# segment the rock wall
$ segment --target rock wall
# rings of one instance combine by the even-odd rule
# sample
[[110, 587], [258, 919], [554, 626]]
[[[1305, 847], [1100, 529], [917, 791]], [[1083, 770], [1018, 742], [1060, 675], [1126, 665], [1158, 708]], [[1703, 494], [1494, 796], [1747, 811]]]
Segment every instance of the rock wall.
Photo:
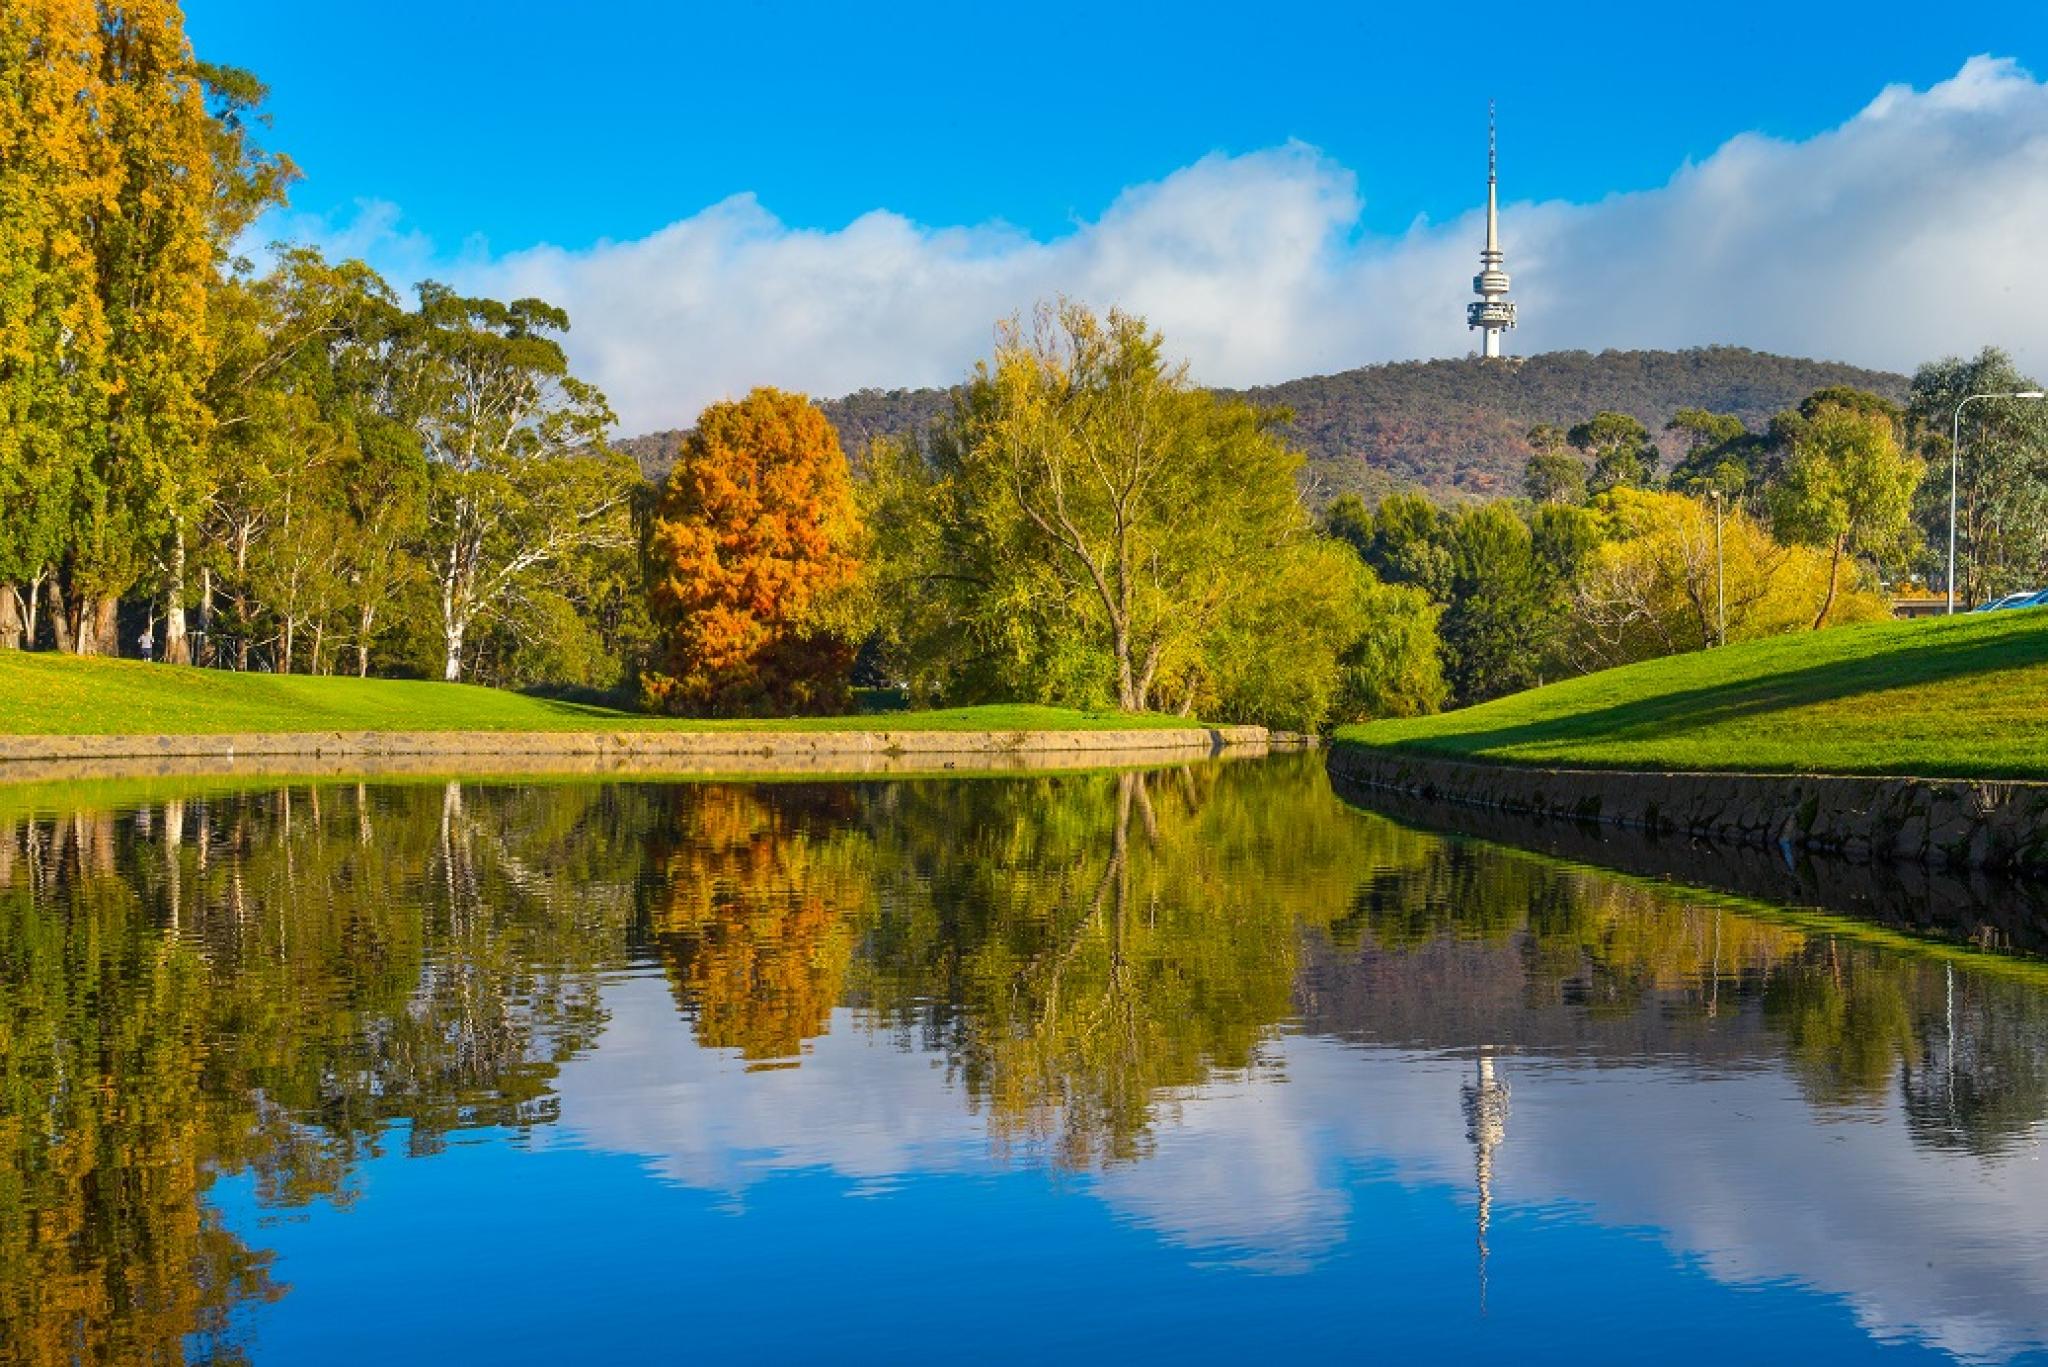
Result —
[[1348, 803], [1415, 828], [1462, 839], [1476, 839], [1579, 864], [1774, 905], [1814, 909], [1925, 936], [1998, 949], [2048, 955], [2048, 881], [1976, 869], [1937, 867], [1893, 861], [1859, 863], [1807, 850], [1753, 847], [1686, 833], [1662, 833], [1501, 809], [1451, 805], [1357, 784], [1333, 774], [1332, 789]]
[[1337, 741], [1329, 750], [1331, 774], [1355, 784], [1433, 802], [1465, 805], [1678, 834], [1749, 847], [1808, 850], [1860, 862], [1899, 861], [1936, 868], [2048, 873], [2048, 782], [1727, 773], [1657, 773], [1545, 768], [1479, 763]]

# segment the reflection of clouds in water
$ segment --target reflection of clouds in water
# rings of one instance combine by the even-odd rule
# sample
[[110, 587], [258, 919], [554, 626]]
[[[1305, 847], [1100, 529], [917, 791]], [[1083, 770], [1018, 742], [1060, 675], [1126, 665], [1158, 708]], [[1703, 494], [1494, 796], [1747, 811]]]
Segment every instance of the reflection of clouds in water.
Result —
[[[1994, 1162], [1914, 1146], [1894, 1102], [1879, 1109], [1817, 1114], [1782, 1073], [1703, 1075], [1662, 1067], [1601, 1067], [1509, 1055], [1496, 1064], [1515, 1089], [1513, 1119], [1492, 1155], [1495, 1211], [1520, 1207], [1581, 1210], [1602, 1226], [1654, 1228], [1666, 1246], [1730, 1285], [1789, 1280], [1848, 1300], [1864, 1330], [1881, 1339], [1917, 1337], [1956, 1355], [1992, 1359], [2048, 1343], [2048, 1196], [2037, 1151]], [[1222, 1150], [1156, 1172], [1142, 1164], [1104, 1181], [1104, 1194], [1162, 1231], [1191, 1244], [1263, 1244], [1269, 1256], [1312, 1257], [1325, 1245], [1302, 1234], [1335, 1226], [1348, 1210], [1338, 1164], [1382, 1167], [1404, 1183], [1453, 1186], [1471, 1199], [1473, 1154], [1459, 1086], [1471, 1077], [1471, 1059], [1350, 1046], [1293, 1036], [1284, 1043], [1286, 1083], [1252, 1083], [1242, 1091], [1259, 1096], [1255, 1123], [1208, 1122], [1158, 1141], [1163, 1156], [1186, 1144], [1219, 1144]], [[1245, 1182], [1238, 1152], [1251, 1142], [1280, 1151], [1256, 1155], [1257, 1181]], [[1183, 1116], [1240, 1102], [1216, 1096], [1187, 1104]], [[1283, 1172], [1299, 1179], [1291, 1190], [1272, 1178]]]
[[618, 981], [605, 994], [611, 1020], [597, 1049], [565, 1066], [558, 1083], [565, 1129], [597, 1149], [647, 1155], [658, 1175], [692, 1187], [737, 1195], [777, 1172], [821, 1167], [865, 1185], [917, 1173], [961, 1171], [986, 1164], [985, 1128], [948, 1080], [941, 1058], [903, 1050], [892, 1039], [863, 1032], [844, 1009], [835, 1011], [827, 1033], [811, 1042], [800, 1066], [753, 1072], [733, 1052], [699, 1049], [679, 1020], [669, 987], [659, 975]]
[[1105, 1168], [1094, 1188], [1119, 1216], [1223, 1261], [1275, 1272], [1303, 1271], [1344, 1241], [1350, 1208], [1348, 1189], [1329, 1170], [1326, 1138], [1306, 1131], [1288, 1105], [1291, 1089], [1271, 1077], [1257, 1075], [1198, 1090], [1161, 1118], [1153, 1151], [1141, 1161]]
[[[2048, 1195], [2037, 1148], [1994, 1161], [1914, 1146], [1896, 1106], [1816, 1112], [1780, 1071], [1703, 1074], [1664, 1066], [1620, 1067], [1506, 1054], [1497, 1067], [1514, 1089], [1514, 1114], [1491, 1158], [1498, 1252], [1501, 1214], [1520, 1207], [1581, 1212], [1601, 1226], [1656, 1229], [1666, 1246], [1726, 1284], [1791, 1281], [1846, 1300], [1866, 1331], [1882, 1339], [1917, 1337], [1962, 1357], [1997, 1358], [2048, 1342]], [[1471, 1080], [1471, 1057], [1422, 1054], [1290, 1035], [1270, 1047], [1280, 1066], [1192, 1090], [1161, 1109], [1150, 1155], [1104, 1169], [1086, 1186], [1119, 1216], [1207, 1259], [1281, 1272], [1305, 1269], [1341, 1247], [1349, 1234], [1351, 1169], [1386, 1174], [1408, 1186], [1448, 1187], [1472, 1201], [1473, 1155], [1460, 1086]], [[736, 1059], [694, 1046], [659, 979], [633, 979], [610, 989], [611, 1024], [596, 1051], [567, 1065], [559, 1081], [565, 1131], [596, 1148], [647, 1155], [655, 1172], [693, 1187], [737, 1193], [779, 1171], [823, 1167], [870, 1192], [911, 1174], [975, 1172], [996, 1165], [985, 1127], [936, 1056], [866, 1032], [843, 1010], [799, 1068], [749, 1074]]]

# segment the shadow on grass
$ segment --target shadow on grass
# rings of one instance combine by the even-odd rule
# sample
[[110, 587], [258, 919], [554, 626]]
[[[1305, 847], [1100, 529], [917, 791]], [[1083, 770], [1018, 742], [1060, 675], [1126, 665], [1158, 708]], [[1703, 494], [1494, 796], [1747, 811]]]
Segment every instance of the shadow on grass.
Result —
[[[1643, 743], [1682, 736], [1758, 716], [1893, 690], [1937, 684], [2042, 663], [2046, 631], [2023, 631], [1980, 640], [1935, 641], [1869, 656], [1841, 659], [1747, 681], [1697, 687], [1636, 699], [1582, 712], [1404, 742], [1404, 746], [1447, 755], [1481, 756], [1532, 763], [1532, 757], [1499, 753], [1519, 746], [1576, 742]], [[1966, 765], [1918, 765], [1922, 772], [1959, 775], [1981, 771]], [[1623, 767], [1625, 761], [1573, 760], [1589, 767]], [[2042, 765], [2025, 765], [2029, 774], [2040, 773]]]

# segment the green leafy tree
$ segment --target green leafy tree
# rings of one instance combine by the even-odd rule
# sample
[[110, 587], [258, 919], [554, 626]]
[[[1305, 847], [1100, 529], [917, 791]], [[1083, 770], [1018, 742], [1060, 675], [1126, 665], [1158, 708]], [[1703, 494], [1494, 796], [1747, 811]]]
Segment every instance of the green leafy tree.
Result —
[[1362, 559], [1366, 554], [1373, 538], [1373, 512], [1357, 493], [1345, 493], [1335, 498], [1324, 511], [1321, 524], [1325, 534], [1349, 545]]
[[1195, 706], [1235, 670], [1214, 651], [1258, 651], [1263, 632], [1244, 607], [1285, 575], [1290, 556], [1320, 540], [1294, 486], [1299, 459], [1277, 436], [1277, 415], [1198, 390], [1163, 356], [1161, 339], [1138, 319], [1114, 311], [1103, 319], [1071, 303], [1004, 328], [994, 359], [978, 367], [953, 416], [925, 446], [899, 444], [871, 453], [868, 520], [878, 536], [879, 595], [896, 659], [922, 691], [958, 698], [1025, 695], [1077, 704], [1108, 702], [1129, 710]]
[[[55, 574], [70, 544], [73, 505], [90, 464], [104, 398], [107, 325], [87, 216], [115, 193], [120, 171], [94, 120], [101, 75], [94, 58], [99, 40], [97, 9], [92, 3], [45, 1], [0, 10], [0, 509], [0, 648], [36, 645], [40, 590], [47, 584], [61, 607]], [[54, 625], [61, 645], [66, 625], [60, 614]]]
[[567, 314], [537, 299], [502, 302], [459, 296], [441, 285], [421, 285], [419, 308], [406, 319], [397, 336], [394, 405], [421, 442], [430, 469], [422, 555], [438, 601], [443, 679], [462, 678], [465, 646], [479, 622], [495, 622], [520, 633], [522, 600], [564, 570], [577, 548], [600, 544], [626, 549], [633, 543], [628, 504], [639, 473], [603, 442], [613, 416], [598, 390], [571, 375], [557, 336], [568, 328]]
[[1526, 497], [1539, 504], [1575, 504], [1583, 502], [1587, 491], [1588, 474], [1584, 461], [1572, 453], [1565, 432], [1554, 424], [1539, 424], [1528, 432], [1526, 439], [1533, 451], [1524, 469], [1522, 488]]
[[1698, 495], [1717, 493], [1731, 500], [1753, 495], [1763, 474], [1759, 460], [1762, 444], [1736, 415], [1714, 413], [1699, 407], [1681, 408], [1664, 427], [1666, 432], [1679, 435], [1686, 448], [1669, 476], [1669, 486], [1680, 492]]
[[1546, 638], [1553, 620], [1553, 592], [1536, 557], [1530, 527], [1506, 505], [1491, 502], [1468, 509], [1455, 520], [1450, 531], [1451, 594], [1442, 625], [1446, 672], [1459, 702], [1470, 704], [1533, 685], [1538, 679]]
[[1367, 563], [1384, 582], [1413, 585], [1440, 603], [1449, 599], [1452, 571], [1448, 520], [1430, 501], [1417, 494], [1396, 494], [1383, 500], [1374, 513], [1370, 537], [1361, 552]]
[[1891, 413], [1827, 401], [1815, 408], [1798, 433], [1782, 482], [1773, 493], [1774, 528], [1783, 540], [1825, 548], [1830, 556], [1825, 589], [1811, 627], [1825, 626], [1838, 594], [1844, 560], [1852, 556], [1901, 556], [1908, 545], [1913, 495], [1925, 472], [1924, 462], [1900, 448], [1895, 409]]
[[1605, 410], [1568, 430], [1567, 442], [1593, 462], [1587, 485], [1591, 493], [1601, 493], [1616, 487], [1645, 487], [1653, 480], [1662, 456], [1643, 424], [1628, 414]]
[[[1957, 477], [1957, 588], [1960, 601], [1972, 604], [2040, 583], [2048, 576], [2048, 401], [1980, 400], [1963, 409]], [[1921, 449], [1939, 467], [1949, 464], [1957, 407], [1970, 395], [2033, 391], [2042, 386], [2017, 368], [2005, 352], [1988, 346], [1972, 359], [1950, 357], [1922, 366], [1915, 374], [1908, 403], [1909, 418], [1922, 435]], [[1924, 482], [1915, 515], [1931, 551], [1931, 569], [1945, 574], [1949, 515], [1948, 470]]]

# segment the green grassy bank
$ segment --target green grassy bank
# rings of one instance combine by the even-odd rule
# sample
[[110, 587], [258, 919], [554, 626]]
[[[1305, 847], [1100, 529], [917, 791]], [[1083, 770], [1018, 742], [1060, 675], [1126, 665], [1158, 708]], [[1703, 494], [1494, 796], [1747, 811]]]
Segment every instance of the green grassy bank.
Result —
[[1435, 717], [1371, 723], [1339, 730], [1339, 742], [1509, 763], [1645, 770], [1701, 770], [2048, 778], [2048, 610], [2025, 610], [1843, 628], [1780, 637], [1651, 661], [1593, 674]]
[[826, 718], [702, 721], [659, 718], [473, 686], [413, 681], [248, 674], [122, 661], [0, 651], [0, 734], [132, 735], [331, 731], [616, 731], [620, 730], [879, 731], [1026, 731], [1184, 728], [1200, 724], [1186, 719], [1025, 705], [1001, 705]]

